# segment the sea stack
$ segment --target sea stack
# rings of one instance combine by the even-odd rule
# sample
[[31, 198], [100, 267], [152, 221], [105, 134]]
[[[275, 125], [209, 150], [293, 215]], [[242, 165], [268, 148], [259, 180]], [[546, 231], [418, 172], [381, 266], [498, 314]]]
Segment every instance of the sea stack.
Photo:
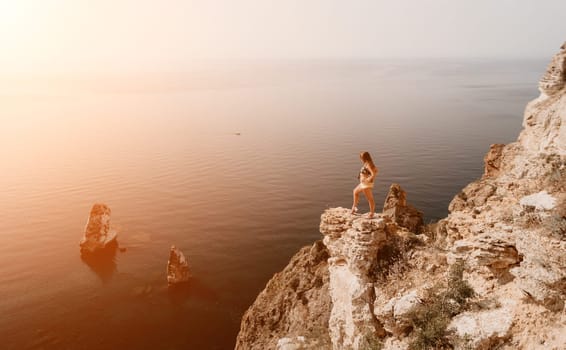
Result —
[[117, 234], [110, 226], [110, 221], [111, 209], [105, 204], [98, 203], [93, 205], [85, 229], [84, 236], [80, 243], [80, 248], [81, 254], [91, 254], [104, 249], [115, 247], [117, 246]]
[[172, 244], [170, 251], [169, 259], [167, 266], [167, 277], [168, 285], [174, 285], [180, 283], [188, 282], [188, 281], [191, 276], [187, 260], [182, 252], [173, 245]]

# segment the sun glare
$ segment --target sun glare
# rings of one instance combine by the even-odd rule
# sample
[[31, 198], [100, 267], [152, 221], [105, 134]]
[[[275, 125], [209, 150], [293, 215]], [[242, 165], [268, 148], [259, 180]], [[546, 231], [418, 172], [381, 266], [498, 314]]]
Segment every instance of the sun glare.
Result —
[[20, 0], [0, 0], [0, 51], [2, 55], [0, 62], [5, 69], [16, 68], [23, 66], [23, 63], [32, 63], [36, 57], [40, 57], [46, 53], [45, 49], [49, 44], [51, 25], [50, 21], [54, 2], [46, 1]]
[[2, 28], [2, 36], [10, 36], [23, 28], [33, 20], [33, 7], [31, 1], [9, 0], [0, 0], [0, 28]]

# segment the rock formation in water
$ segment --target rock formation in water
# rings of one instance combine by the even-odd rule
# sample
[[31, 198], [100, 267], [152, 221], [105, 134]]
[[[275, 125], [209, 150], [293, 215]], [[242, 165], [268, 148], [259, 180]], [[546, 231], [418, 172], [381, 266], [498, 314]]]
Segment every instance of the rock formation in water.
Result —
[[81, 254], [91, 254], [104, 249], [117, 247], [117, 234], [110, 226], [110, 220], [111, 210], [107, 205], [98, 203], [93, 205], [88, 219], [83, 238], [80, 243], [80, 248]]
[[183, 253], [173, 245], [170, 250], [170, 253], [167, 266], [167, 277], [168, 285], [173, 285], [188, 282], [191, 276], [189, 267], [188, 262]]
[[539, 85], [541, 96], [526, 106], [522, 131], [516, 142], [506, 145], [496, 144], [491, 146], [486, 156], [483, 176], [465, 187], [450, 203], [448, 217], [421, 230], [422, 218], [416, 209], [407, 209], [405, 194], [398, 185], [392, 185], [382, 213], [374, 219], [351, 215], [347, 209], [331, 208], [322, 213], [320, 229], [324, 241], [302, 249], [283, 271], [272, 278], [243, 318], [236, 349], [407, 349], [437, 348], [476, 349], [563, 349], [566, 342], [566, 140], [566, 43], [553, 59]]

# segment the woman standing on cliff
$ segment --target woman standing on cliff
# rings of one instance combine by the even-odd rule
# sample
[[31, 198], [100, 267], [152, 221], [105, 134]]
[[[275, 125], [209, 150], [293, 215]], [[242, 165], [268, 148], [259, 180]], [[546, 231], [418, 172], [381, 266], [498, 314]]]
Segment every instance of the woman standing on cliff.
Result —
[[371, 218], [374, 216], [375, 208], [375, 203], [372, 191], [374, 184], [375, 177], [377, 176], [378, 170], [373, 161], [370, 155], [367, 151], [361, 152], [359, 156], [363, 165], [358, 176], [360, 183], [354, 188], [353, 193], [353, 204], [351, 213], [354, 214], [357, 210], [357, 205], [359, 200], [359, 196], [360, 192], [363, 192], [369, 203], [370, 208], [370, 212], [367, 217]]

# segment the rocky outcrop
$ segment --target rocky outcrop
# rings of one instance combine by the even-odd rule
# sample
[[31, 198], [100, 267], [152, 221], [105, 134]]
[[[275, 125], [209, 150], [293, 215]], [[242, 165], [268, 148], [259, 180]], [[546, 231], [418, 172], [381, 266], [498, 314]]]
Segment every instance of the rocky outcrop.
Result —
[[191, 275], [187, 259], [182, 252], [173, 245], [170, 250], [170, 253], [167, 265], [167, 281], [169, 286], [181, 283], [185, 283], [189, 281]]
[[385, 336], [385, 331], [373, 312], [373, 305], [375, 297], [375, 274], [378, 252], [393, 236], [397, 226], [379, 213], [373, 219], [351, 214], [348, 208], [330, 208], [321, 215], [320, 231], [324, 237], [322, 241], [318, 241], [311, 247], [306, 247], [293, 257], [287, 267], [272, 278], [242, 319], [241, 329], [237, 341], [236, 349], [336, 349], [362, 349], [370, 340]]
[[[527, 152], [531, 152], [531, 157], [535, 153], [544, 154], [548, 156], [563, 157], [566, 152], [566, 123], [564, 122], [566, 106], [566, 89], [565, 85], [566, 77], [566, 42], [560, 52], [554, 56], [539, 84], [540, 97], [530, 102], [526, 108], [523, 123], [523, 129], [518, 138], [518, 144]], [[540, 174], [532, 165], [527, 162], [522, 167], [520, 163], [523, 159], [515, 157], [517, 161], [514, 166], [526, 176]]]
[[456, 334], [463, 339], [468, 339], [467, 343], [468, 347], [485, 349], [494, 348], [501, 341], [509, 337], [515, 314], [515, 300], [504, 300], [502, 306], [494, 309], [476, 312], [464, 312], [454, 317], [449, 326], [449, 329], [454, 330]]
[[393, 183], [391, 185], [383, 207], [383, 215], [388, 216], [393, 221], [397, 223], [398, 225], [407, 229], [411, 232], [419, 233], [424, 224], [423, 217], [423, 213], [418, 210], [411, 205], [407, 204], [406, 193], [399, 184]]
[[[566, 253], [566, 79], [565, 75], [566, 43], [553, 59], [539, 85], [541, 96], [528, 104], [525, 110], [522, 130], [516, 142], [492, 145], [486, 155], [483, 176], [465, 187], [449, 204], [449, 216], [434, 225], [429, 225], [417, 236], [422, 219], [417, 210], [407, 205], [405, 192], [396, 184], [392, 185], [384, 206], [384, 212], [373, 219], [352, 215], [344, 208], [327, 209], [321, 217], [320, 231], [324, 236], [325, 258], [313, 264], [304, 247], [282, 273], [275, 275], [244, 317], [237, 349], [361, 349], [379, 345], [386, 349], [407, 349], [418, 336], [415, 326], [415, 310], [428, 315], [427, 307], [435, 306], [445, 318], [439, 322], [453, 331], [450, 337], [441, 329], [437, 335], [456, 348], [488, 349], [502, 346], [506, 349], [562, 349], [566, 341]], [[296, 302], [283, 300], [293, 300], [295, 286], [302, 282], [290, 282], [294, 276], [309, 282], [322, 271], [326, 275], [317, 293], [310, 293], [304, 305], [322, 304], [325, 314], [315, 318], [311, 312], [295, 318]], [[437, 283], [446, 279], [447, 272], [460, 266], [459, 283]], [[458, 298], [458, 287], [465, 291], [467, 284], [473, 288], [473, 300]], [[441, 299], [432, 297], [439, 286], [443, 288]], [[316, 327], [319, 332], [298, 331], [307, 327]], [[419, 243], [405, 248], [407, 241]], [[322, 341], [315, 346], [317, 333]], [[271, 296], [276, 303], [267, 302]]]
[[328, 325], [332, 305], [329, 290], [328, 250], [321, 241], [316, 241], [313, 245], [302, 248], [290, 261], [283, 271], [275, 274], [244, 315], [241, 322], [241, 328], [236, 341], [236, 350], [295, 349], [331, 349]]
[[504, 144], [491, 144], [490, 149], [484, 158], [484, 173], [483, 178], [493, 177], [497, 177], [499, 175], [500, 171], [501, 157]]
[[422, 302], [422, 296], [420, 295], [423, 291], [413, 289], [403, 294], [391, 297], [391, 296], [384, 294], [380, 300], [376, 300], [374, 307], [374, 313], [378, 319], [384, 322], [384, 327], [388, 333], [396, 335], [402, 334], [410, 325], [406, 317], [414, 307]]
[[[524, 334], [529, 329], [530, 319], [540, 317], [547, 313], [564, 312], [564, 301], [566, 297], [566, 224], [566, 91], [564, 81], [566, 52], [564, 45], [561, 50], [553, 59], [539, 85], [541, 96], [528, 104], [525, 110], [523, 129], [516, 142], [506, 145], [493, 145], [485, 158], [485, 170], [483, 178], [468, 185], [454, 198], [449, 207], [450, 215], [441, 222], [447, 239], [448, 263], [465, 260], [471, 285], [481, 296], [495, 298], [506, 303], [510, 300], [515, 305], [512, 310], [493, 308], [479, 312], [468, 312], [456, 318], [453, 324], [459, 335], [468, 334], [473, 340], [474, 347], [496, 339], [515, 344], [519, 348], [536, 348]], [[552, 328], [557, 320], [556, 316], [546, 316], [550, 320], [535, 325], [542, 333]], [[522, 329], [511, 329], [511, 324], [524, 324]], [[537, 306], [526, 307], [525, 302], [533, 303]]]
[[377, 252], [387, 240], [389, 233], [387, 227], [386, 218], [378, 214], [375, 219], [352, 216], [347, 208], [332, 208], [327, 210], [321, 216], [320, 231], [324, 236], [323, 242], [328, 249], [330, 257], [328, 261], [330, 274], [329, 285], [332, 307], [328, 327], [334, 349], [360, 349], [368, 337], [382, 337], [386, 335], [382, 325], [373, 314], [374, 288], [374, 279], [370, 273], [377, 261]]
[[[456, 196], [449, 206], [450, 214], [444, 221], [448, 238], [451, 243], [449, 258], [469, 261], [469, 268], [477, 270], [478, 266], [486, 266], [496, 275], [507, 269], [516, 279], [517, 287], [540, 302], [555, 305], [563, 305], [558, 300], [566, 297], [566, 290], [550, 287], [563, 285], [566, 278], [566, 260], [560, 252], [564, 250], [566, 244], [562, 229], [565, 218], [560, 207], [564, 207], [566, 176], [566, 92], [564, 86], [564, 65], [566, 53], [564, 48], [554, 58], [540, 84], [541, 97], [529, 103], [526, 109], [523, 124], [524, 128], [516, 142], [505, 146], [493, 145], [485, 159], [485, 172], [483, 178], [466, 186], [462, 192]], [[484, 277], [488, 280], [492, 274], [486, 273]]]
[[470, 239], [459, 240], [454, 243], [448, 256], [448, 263], [453, 264], [460, 260], [464, 260], [469, 268], [485, 266], [492, 270], [496, 276], [498, 271], [506, 271], [512, 266], [517, 265], [522, 259], [517, 250], [514, 238], [509, 232], [494, 232], [481, 234]]
[[103, 250], [117, 247], [117, 234], [110, 226], [110, 221], [111, 209], [105, 204], [94, 204], [90, 212], [89, 218], [86, 225], [83, 238], [80, 242], [80, 248], [81, 254], [91, 254]]
[[539, 89], [541, 93], [547, 96], [552, 96], [560, 92], [565, 87], [566, 77], [566, 41], [562, 46], [560, 52], [556, 54], [553, 58], [551, 62], [548, 66], [546, 71], [539, 83]]

